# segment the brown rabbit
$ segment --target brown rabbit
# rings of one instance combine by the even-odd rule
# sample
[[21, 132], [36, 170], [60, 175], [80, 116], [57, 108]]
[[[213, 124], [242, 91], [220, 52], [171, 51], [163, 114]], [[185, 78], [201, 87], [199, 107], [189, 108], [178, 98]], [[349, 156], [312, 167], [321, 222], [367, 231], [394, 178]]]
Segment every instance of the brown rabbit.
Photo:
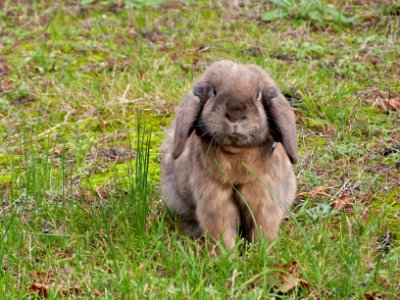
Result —
[[267, 73], [255, 65], [244, 65], [224, 60], [212, 64], [200, 77], [181, 105], [174, 122], [167, 132], [162, 149], [161, 184], [164, 201], [171, 212], [179, 216], [182, 222], [185, 232], [192, 237], [198, 237], [204, 232], [208, 233], [215, 239], [221, 238], [225, 246], [229, 249], [235, 245], [239, 225], [248, 233], [248, 238], [258, 241], [258, 233], [271, 239], [277, 238], [280, 223], [294, 199], [296, 190], [296, 179], [292, 164], [298, 161], [295, 118], [291, 107]]

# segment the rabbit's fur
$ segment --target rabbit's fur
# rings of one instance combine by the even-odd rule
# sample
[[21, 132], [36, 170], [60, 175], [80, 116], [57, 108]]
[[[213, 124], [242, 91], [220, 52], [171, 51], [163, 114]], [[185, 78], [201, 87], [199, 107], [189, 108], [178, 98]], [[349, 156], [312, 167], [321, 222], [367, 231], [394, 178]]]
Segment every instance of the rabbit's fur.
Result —
[[280, 223], [294, 199], [296, 190], [296, 179], [292, 164], [298, 161], [295, 118], [291, 107], [267, 73], [254, 65], [243, 65], [228, 61], [221, 61], [211, 65], [200, 77], [181, 105], [174, 122], [167, 132], [162, 148], [161, 187], [164, 201], [171, 212], [180, 217], [185, 232], [192, 237], [197, 237], [206, 232], [216, 239], [222, 238], [224, 245], [229, 249], [235, 245], [239, 225], [246, 230], [249, 239], [259, 240], [258, 232], [271, 239], [277, 238]]

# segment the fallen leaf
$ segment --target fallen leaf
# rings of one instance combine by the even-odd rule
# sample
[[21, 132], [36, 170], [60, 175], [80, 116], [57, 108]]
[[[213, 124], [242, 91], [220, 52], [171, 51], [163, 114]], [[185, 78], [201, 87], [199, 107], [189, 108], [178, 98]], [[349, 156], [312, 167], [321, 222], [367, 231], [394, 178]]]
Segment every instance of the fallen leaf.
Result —
[[31, 285], [30, 289], [35, 292], [37, 292], [38, 296], [42, 298], [47, 298], [49, 294], [49, 289], [50, 289], [49, 285], [45, 284], [42, 284], [38, 282], [35, 282], [35, 283]]
[[73, 250], [63, 250], [65, 251], [60, 251], [55, 254], [56, 257], [60, 259], [71, 258], [73, 258], [75, 256], [73, 252], [71, 251]]
[[13, 90], [14, 86], [12, 81], [6, 78], [0, 78], [0, 94]]
[[51, 271], [44, 272], [40, 271], [39, 272], [35, 271], [32, 271], [31, 274], [34, 279], [36, 279], [37, 282], [40, 281], [45, 284], [50, 284], [54, 282], [54, 273]]
[[380, 108], [381, 110], [385, 112], [390, 111], [400, 111], [400, 94], [391, 91], [384, 93], [386, 92], [377, 91], [379, 92], [374, 92], [371, 94], [368, 93], [364, 96], [369, 97], [364, 100], [369, 103], [373, 106]]
[[293, 260], [290, 266], [288, 271], [289, 271], [290, 274], [294, 274], [297, 270], [298, 266], [298, 262], [295, 260]]
[[381, 59], [380, 59], [376, 57], [369, 56], [365, 57], [365, 60], [375, 65], [378, 64], [380, 64], [382, 62]]
[[333, 209], [338, 210], [342, 210], [348, 203], [354, 199], [353, 195], [343, 194], [339, 197], [338, 197], [332, 205]]
[[285, 274], [281, 276], [283, 279], [283, 283], [279, 288], [275, 288], [274, 290], [284, 294], [286, 294], [297, 288], [302, 287], [308, 290], [310, 289], [308, 282], [291, 274]]
[[360, 217], [360, 219], [364, 220], [368, 220], [367, 219], [369, 215], [368, 212], [369, 214], [369, 209], [367, 208], [365, 208], [362, 213]]
[[63, 148], [62, 147], [58, 147], [54, 150], [53, 157], [55, 158], [59, 158], [61, 157], [63, 152]]
[[297, 109], [294, 110], [296, 121], [300, 123], [304, 121], [304, 117], [302, 115], [301, 111]]
[[82, 287], [78, 285], [75, 285], [71, 287], [67, 290], [67, 295], [75, 295], [82, 294], [83, 292], [83, 291]]
[[384, 111], [393, 110], [400, 110], [400, 101], [397, 99], [386, 99], [378, 98], [373, 102], [372, 106], [376, 106], [380, 108]]
[[97, 195], [98, 195], [101, 200], [107, 200], [108, 198], [107, 192], [104, 188], [100, 188], [96, 190]]
[[274, 287], [273, 290], [281, 293], [286, 294], [288, 293], [294, 289], [300, 287], [300, 286], [308, 290], [309, 290], [309, 286], [308, 282], [298, 276], [298, 268], [299, 264], [297, 260], [293, 260], [290, 265], [288, 269], [288, 273], [282, 274], [284, 273], [278, 273], [278, 276], [283, 279], [283, 284], [279, 287]]
[[364, 299], [367, 300], [390, 299], [396, 299], [398, 298], [393, 298], [393, 294], [392, 294], [388, 292], [367, 292], [365, 293], [364, 294]]
[[11, 72], [9, 67], [5, 65], [0, 65], [0, 75], [6, 75], [10, 73]]
[[99, 120], [98, 125], [101, 129], [105, 129], [106, 125], [106, 121], [103, 120]]
[[79, 285], [75, 285], [69, 288], [66, 288], [66, 287], [62, 285], [58, 285], [57, 288], [57, 292], [61, 294], [62, 296], [67, 297], [74, 295], [78, 295], [83, 293], [83, 290], [81, 286]]
[[302, 27], [298, 29], [289, 30], [285, 33], [288, 35], [296, 37], [300, 37], [304, 36], [308, 34], [308, 30], [306, 28]]
[[138, 34], [136, 28], [132, 27], [131, 26], [128, 30], [128, 37], [132, 39], [136, 38]]
[[375, 299], [374, 294], [375, 293], [365, 293], [364, 296], [365, 300], [374, 300]]
[[381, 18], [381, 16], [374, 14], [370, 12], [366, 12], [362, 14], [362, 19], [363, 17], [364, 21], [368, 22], [375, 23], [379, 22]]
[[161, 277], [161, 276], [165, 276], [166, 272], [165, 268], [161, 266], [157, 266], [156, 270], [156, 274]]
[[282, 293], [286, 294], [297, 287], [299, 284], [299, 280], [295, 277], [292, 275], [287, 275], [285, 276], [284, 277], [284, 281], [282, 285], [280, 286], [278, 290]]
[[162, 33], [159, 29], [155, 29], [154, 31], [151, 31], [144, 29], [142, 30], [141, 31], [141, 35], [149, 40], [150, 42], [155, 43], [165, 42], [165, 38]]

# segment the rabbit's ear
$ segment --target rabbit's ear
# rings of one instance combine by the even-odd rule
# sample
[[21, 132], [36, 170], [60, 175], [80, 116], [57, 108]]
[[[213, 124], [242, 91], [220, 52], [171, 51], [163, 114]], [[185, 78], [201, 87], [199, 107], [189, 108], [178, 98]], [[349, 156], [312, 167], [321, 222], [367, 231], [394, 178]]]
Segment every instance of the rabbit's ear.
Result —
[[295, 115], [289, 103], [280, 92], [278, 88], [269, 86], [262, 91], [264, 104], [271, 133], [275, 141], [281, 142], [292, 163], [295, 164], [298, 160], [297, 145], [296, 130]]
[[182, 154], [187, 140], [189, 136], [193, 130], [193, 125], [201, 111], [202, 103], [201, 99], [203, 98], [204, 90], [203, 86], [198, 84], [189, 92], [184, 101], [180, 107], [177, 114], [175, 126], [174, 139], [174, 145], [172, 155], [175, 160]]

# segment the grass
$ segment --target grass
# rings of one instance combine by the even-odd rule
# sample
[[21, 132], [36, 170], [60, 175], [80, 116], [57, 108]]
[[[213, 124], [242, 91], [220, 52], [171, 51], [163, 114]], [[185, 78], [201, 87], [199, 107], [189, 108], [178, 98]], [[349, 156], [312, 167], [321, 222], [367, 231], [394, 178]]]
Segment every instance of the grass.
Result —
[[[0, 259], [0, 299], [49, 298], [110, 299], [174, 298], [317, 299], [398, 299], [400, 292], [400, 197], [399, 181], [400, 173], [400, 111], [386, 107], [390, 100], [399, 101], [399, 5], [394, 1], [315, 1], [328, 10], [331, 4], [353, 22], [316, 21], [306, 12], [263, 22], [262, 15], [277, 8], [273, 3], [248, 1], [219, 3], [212, 1], [167, 2], [158, 7], [142, 5], [142, 1], [71, 1], [67, 4], [39, 0], [31, 2], [2, 1], [0, 16]], [[295, 108], [301, 161], [296, 166], [298, 193], [292, 216], [282, 226], [280, 237], [272, 244], [262, 242], [255, 246], [239, 242], [240, 257], [232, 258], [228, 252], [217, 255], [209, 242], [190, 240], [177, 231], [159, 196], [159, 148], [164, 130], [172, 120], [176, 108], [196, 78], [209, 63], [224, 58], [260, 65], [270, 73]]]

